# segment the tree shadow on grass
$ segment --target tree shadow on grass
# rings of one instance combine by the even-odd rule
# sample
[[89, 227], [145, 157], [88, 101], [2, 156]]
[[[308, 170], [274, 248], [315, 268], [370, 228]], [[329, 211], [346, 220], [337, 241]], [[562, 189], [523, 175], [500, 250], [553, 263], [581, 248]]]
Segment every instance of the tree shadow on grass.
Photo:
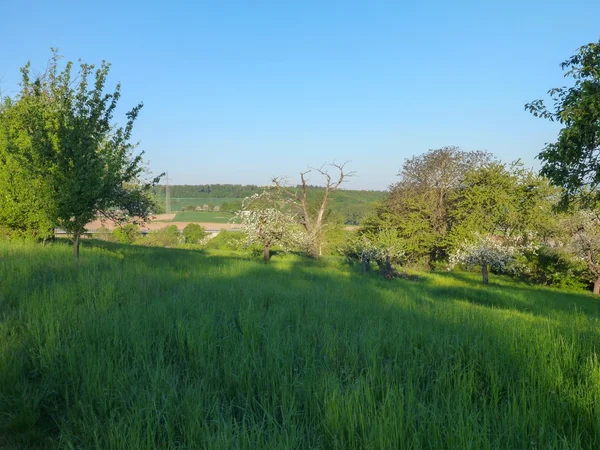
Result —
[[425, 283], [430, 293], [440, 300], [451, 299], [466, 301], [489, 307], [515, 310], [536, 315], [546, 316], [560, 314], [582, 313], [591, 318], [600, 318], [600, 301], [587, 292], [578, 292], [568, 291], [511, 280], [505, 277], [499, 277], [488, 285], [484, 285], [474, 274], [455, 272], [450, 273], [437, 273], [426, 278]]

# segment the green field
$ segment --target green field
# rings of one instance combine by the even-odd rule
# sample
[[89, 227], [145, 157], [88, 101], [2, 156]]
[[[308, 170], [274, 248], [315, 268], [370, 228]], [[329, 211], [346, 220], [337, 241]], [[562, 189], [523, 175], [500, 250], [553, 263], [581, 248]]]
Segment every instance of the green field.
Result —
[[[212, 206], [216, 205], [220, 205], [226, 202], [231, 202], [236, 201], [240, 202], [244, 199], [236, 198], [183, 198], [171, 197], [170, 205], [173, 212], [178, 211], [185, 207], [190, 206], [197, 206], [208, 205]], [[161, 207], [165, 208], [165, 198], [157, 198], [156, 201]]]
[[233, 217], [233, 214], [225, 212], [204, 212], [186, 211], [184, 212], [178, 212], [173, 220], [173, 221], [190, 222], [198, 222], [221, 223], [226, 223], [230, 222]]
[[0, 448], [138, 449], [600, 449], [600, 303], [590, 295], [527, 286], [494, 276], [489, 287], [480, 285], [477, 274], [458, 273], [422, 274], [419, 281], [385, 280], [333, 258], [316, 262], [292, 255], [276, 255], [268, 265], [243, 254], [139, 247], [84, 241], [80, 262], [73, 261], [68, 245], [0, 244]]

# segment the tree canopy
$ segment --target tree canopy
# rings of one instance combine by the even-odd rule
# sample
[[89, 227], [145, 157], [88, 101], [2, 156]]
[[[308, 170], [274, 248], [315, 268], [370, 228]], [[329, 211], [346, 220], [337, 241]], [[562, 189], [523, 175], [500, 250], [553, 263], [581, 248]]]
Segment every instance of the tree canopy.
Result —
[[600, 41], [582, 46], [575, 54], [561, 64], [567, 78], [571, 78], [574, 82], [571, 87], [561, 87], [550, 89], [548, 93], [552, 100], [552, 106], [548, 108], [543, 100], [536, 100], [525, 105], [526, 109], [536, 116], [560, 123], [564, 126], [560, 131], [556, 142], [547, 144], [538, 157], [543, 163], [542, 174], [548, 177], [554, 183], [564, 188], [563, 204], [578, 196], [583, 196], [588, 204], [600, 200], [600, 193], [598, 189], [600, 185]]
[[136, 145], [131, 142], [133, 125], [142, 107], [138, 105], [128, 112], [125, 127], [117, 126], [112, 120], [120, 95], [120, 84], [113, 92], [105, 93], [105, 84], [111, 65], [103, 61], [99, 67], [81, 62], [78, 71], [74, 74], [72, 61], [59, 70], [60, 55], [54, 52], [45, 73], [32, 78], [29, 63], [22, 68], [21, 90], [14, 100], [6, 99], [0, 115], [0, 184], [16, 193], [7, 197], [0, 219], [3, 226], [14, 231], [24, 228], [29, 231], [23, 233], [43, 238], [52, 233], [55, 227], [60, 227], [72, 235], [75, 256], [79, 256], [79, 243], [86, 224], [98, 216], [109, 218], [121, 222], [127, 219], [144, 220], [150, 213], [152, 205], [148, 189], [159, 180], [147, 177], [142, 158], [143, 152], [134, 153]]

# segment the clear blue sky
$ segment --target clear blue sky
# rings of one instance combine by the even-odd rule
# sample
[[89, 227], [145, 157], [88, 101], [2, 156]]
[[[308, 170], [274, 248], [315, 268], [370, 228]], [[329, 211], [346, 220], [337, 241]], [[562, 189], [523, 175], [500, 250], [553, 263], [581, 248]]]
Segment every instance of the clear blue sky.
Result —
[[323, 162], [352, 160], [351, 167], [359, 173], [346, 187], [384, 189], [392, 182], [406, 157], [446, 145], [457, 145], [466, 150], [485, 149], [508, 161], [521, 157], [529, 166], [545, 143], [556, 138], [557, 126], [532, 117], [522, 108], [525, 102], [544, 96], [549, 87], [565, 84], [558, 64], [574, 53], [579, 46], [600, 39], [600, 0], [566, 0], [381, 2], [377, 1], [211, 1], [163, 2], [109, 1], [97, 2], [1, 2], [0, 88], [9, 95], [18, 89], [19, 67], [30, 59], [34, 68], [44, 70], [50, 47], [58, 47], [65, 58], [97, 63], [104, 59], [112, 62], [112, 82], [122, 81], [123, 93], [118, 119], [123, 122], [125, 110], [142, 100], [145, 105], [136, 127], [136, 137], [155, 172], [169, 171], [173, 183], [244, 183], [267, 184], [273, 175], [286, 175], [294, 180], [298, 171]]

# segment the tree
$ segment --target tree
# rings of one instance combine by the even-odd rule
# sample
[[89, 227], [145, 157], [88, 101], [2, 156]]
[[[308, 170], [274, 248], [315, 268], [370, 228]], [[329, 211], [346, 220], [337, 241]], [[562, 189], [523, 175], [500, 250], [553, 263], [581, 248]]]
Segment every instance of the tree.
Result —
[[491, 235], [500, 235], [522, 243], [547, 239], [556, 231], [553, 207], [558, 198], [558, 191], [549, 184], [548, 180], [524, 168], [520, 160], [509, 165], [494, 161], [466, 173], [461, 186], [452, 193], [451, 229], [449, 235], [449, 240], [453, 248], [464, 241], [470, 239], [478, 233], [484, 236]]
[[489, 236], [483, 237], [479, 234], [475, 234], [476, 242], [468, 242], [461, 246], [451, 256], [450, 261], [451, 267], [457, 264], [463, 264], [469, 267], [479, 267], [481, 271], [483, 284], [489, 284], [489, 267], [498, 272], [504, 272], [509, 264], [517, 253], [517, 249], [494, 237]]
[[[354, 176], [355, 172], [348, 172], [344, 169], [347, 163], [339, 164], [332, 163], [324, 165], [319, 168], [310, 168], [306, 171], [300, 173], [301, 185], [299, 189], [294, 189], [286, 185], [286, 179], [279, 177], [275, 177], [272, 181], [276, 190], [288, 198], [293, 204], [298, 212], [300, 223], [305, 229], [308, 240], [308, 254], [314, 258], [318, 258], [322, 252], [321, 247], [322, 243], [326, 209], [332, 193], [338, 190], [344, 181], [349, 177]], [[308, 174], [315, 171], [325, 178], [325, 185], [323, 189], [322, 196], [314, 208], [308, 198]], [[334, 176], [330, 174], [326, 167], [334, 168], [337, 173]]]
[[600, 199], [598, 188], [600, 184], [600, 41], [582, 46], [577, 53], [562, 63], [561, 68], [566, 71], [565, 76], [574, 79], [574, 86], [549, 89], [548, 93], [553, 101], [552, 109], [548, 109], [542, 100], [536, 100], [525, 105], [525, 109], [529, 111], [535, 116], [555, 121], [563, 125], [556, 142], [547, 144], [538, 157], [543, 163], [542, 174], [548, 177], [556, 185], [564, 187], [562, 204], [566, 204], [575, 197], [583, 195], [588, 205]]
[[409, 258], [414, 261], [424, 257], [432, 261], [443, 259], [447, 254], [446, 236], [450, 230], [451, 194], [460, 187], [467, 172], [492, 160], [492, 155], [483, 151], [466, 152], [455, 146], [448, 146], [438, 149], [434, 149], [406, 160], [399, 173], [400, 181], [391, 186], [388, 197], [378, 209], [375, 215], [365, 221], [365, 229], [372, 232], [394, 226], [404, 241], [405, 249]]
[[359, 260], [362, 264], [363, 273], [369, 271], [371, 262], [377, 263], [379, 270], [386, 278], [391, 279], [398, 275], [393, 266], [396, 264], [402, 264], [405, 260], [405, 255], [403, 241], [398, 235], [397, 230], [391, 228], [378, 231], [374, 233], [361, 233], [353, 240], [345, 250], [346, 255]]
[[132, 244], [141, 237], [141, 233], [139, 227], [134, 224], [125, 224], [125, 225], [114, 228], [112, 232], [112, 235], [117, 242], [123, 244]]
[[596, 212], [591, 210], [581, 210], [563, 220], [562, 225], [569, 235], [566, 248], [574, 257], [586, 263], [588, 280], [593, 283], [593, 293], [596, 295], [600, 294], [600, 218]]
[[206, 231], [201, 225], [193, 223], [189, 223], [182, 231], [183, 237], [184, 237], [185, 243], [196, 244], [202, 241], [206, 236]]
[[296, 214], [290, 212], [291, 206], [290, 201], [278, 198], [273, 191], [265, 191], [260, 194], [256, 194], [244, 200], [242, 209], [236, 213], [235, 217], [240, 220], [240, 226], [246, 237], [246, 245], [259, 244], [263, 246], [263, 261], [269, 261], [271, 248], [279, 245], [285, 249], [296, 246], [304, 246], [306, 242], [306, 233], [299, 228]]
[[158, 182], [158, 178], [146, 180], [142, 157], [143, 153], [134, 154], [135, 144], [130, 143], [133, 125], [143, 105], [138, 105], [128, 112], [125, 127], [118, 127], [111, 121], [120, 96], [120, 85], [111, 93], [105, 93], [104, 89], [110, 66], [106, 61], [94, 72], [94, 66], [82, 62], [74, 79], [72, 62], [68, 62], [60, 73], [58, 67], [59, 56], [55, 51], [46, 72], [31, 82], [29, 64], [22, 69], [22, 89], [20, 100], [39, 95], [45, 99], [43, 114], [46, 121], [33, 131], [47, 133], [51, 138], [53, 152], [50, 158], [47, 173], [52, 185], [52, 198], [56, 208], [56, 221], [58, 226], [71, 234], [73, 242], [73, 253], [78, 259], [80, 242], [86, 224], [99, 215], [120, 223], [130, 219], [136, 222], [145, 220], [151, 212], [153, 204], [149, 194], [150, 187]]
[[45, 125], [47, 118], [45, 114], [46, 104], [48, 100], [37, 87], [31, 91], [30, 95], [22, 95], [14, 101], [7, 98], [0, 106], [0, 193], [0, 225], [10, 236], [45, 240], [53, 236], [56, 219], [56, 206], [52, 198], [52, 187], [48, 168], [52, 166], [53, 144]]

